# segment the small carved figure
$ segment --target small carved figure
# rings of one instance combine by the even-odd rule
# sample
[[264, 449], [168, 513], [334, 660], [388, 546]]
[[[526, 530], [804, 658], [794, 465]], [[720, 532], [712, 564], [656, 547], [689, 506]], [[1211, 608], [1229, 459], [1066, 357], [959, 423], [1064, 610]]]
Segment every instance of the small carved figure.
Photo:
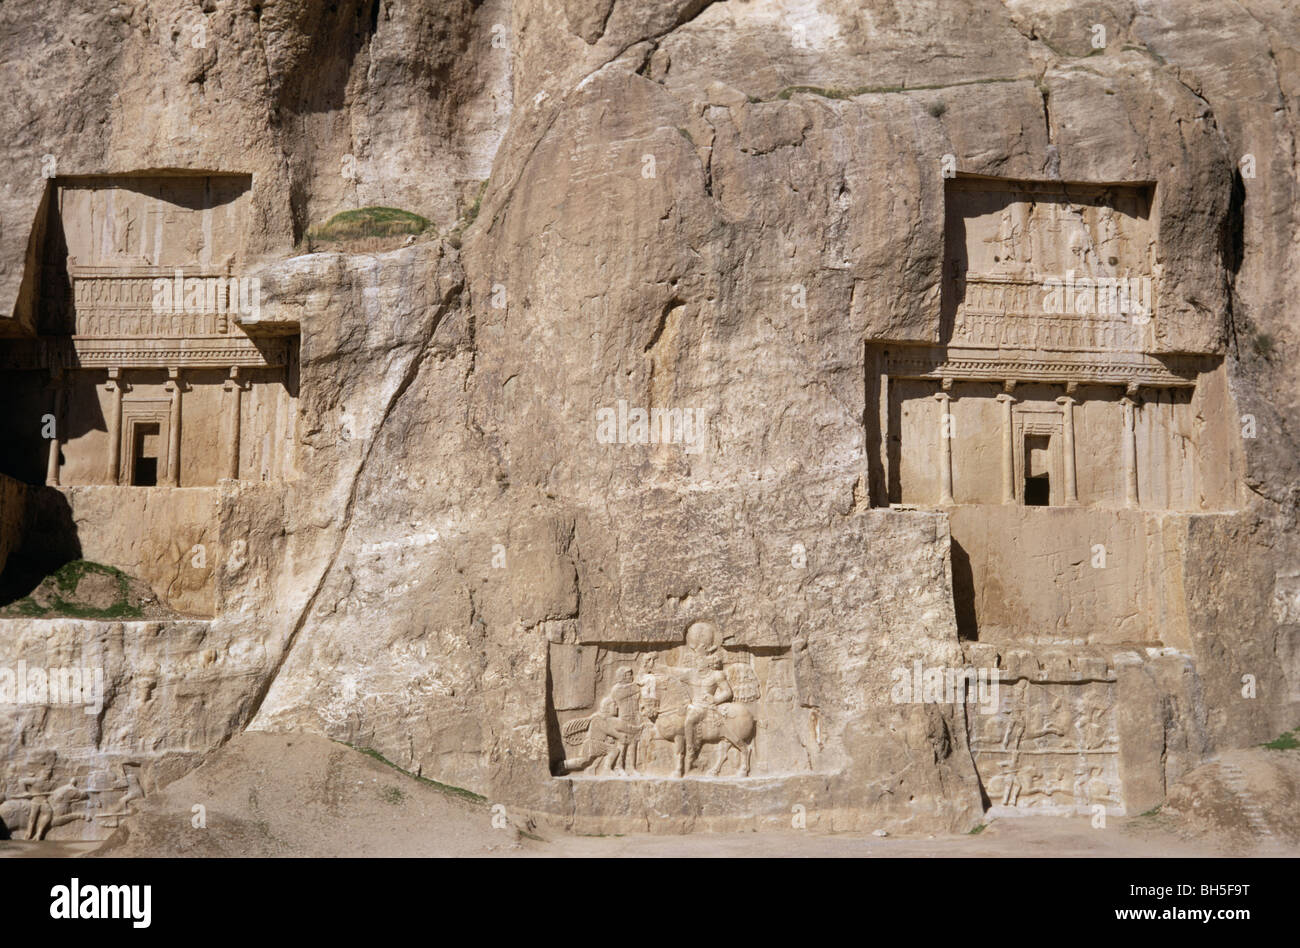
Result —
[[627, 723], [635, 724], [639, 723], [641, 689], [634, 681], [634, 674], [631, 666], [621, 666], [615, 674], [615, 683], [611, 689], [609, 697], [613, 700], [618, 710], [618, 715], [621, 720]]
[[606, 769], [621, 775], [626, 773], [621, 763], [625, 758], [628, 743], [635, 739], [639, 729], [619, 720], [617, 706], [611, 697], [602, 700], [598, 711], [586, 718], [576, 719], [565, 726], [563, 736], [565, 743], [582, 745], [577, 756], [563, 759], [562, 768], [566, 773], [583, 770], [594, 763], [593, 773], [599, 773], [602, 762]]
[[727, 678], [734, 695], [733, 700], [741, 702], [752, 702], [760, 699], [760, 688], [757, 675], [751, 665], [739, 661], [726, 666]]
[[635, 739], [622, 743], [619, 766], [629, 768], [634, 773], [638, 773], [641, 722], [640, 709], [642, 692], [640, 687], [634, 682], [633, 669], [629, 666], [621, 666], [616, 674], [616, 681], [609, 696], [616, 706], [619, 720], [622, 724], [636, 728]]
[[1004, 788], [1001, 801], [1004, 806], [1012, 807], [1017, 806], [1022, 789], [1022, 785], [1019, 774], [1013, 770], [1009, 769], [1009, 762], [1004, 762], [999, 766], [1006, 768]]
[[1108, 736], [1108, 730], [1105, 719], [1106, 709], [1100, 706], [1090, 709], [1085, 727], [1085, 745], [1087, 749], [1092, 750], [1100, 749], [1106, 744]]
[[1090, 803], [1102, 803], [1113, 802], [1111, 784], [1102, 777], [1102, 771], [1100, 767], [1091, 767], [1087, 784], [1087, 795]]
[[1019, 262], [1017, 251], [1019, 241], [1025, 229], [1017, 219], [1016, 209], [1008, 205], [1000, 211], [998, 228], [996, 235], [985, 238], [985, 243], [991, 244], [994, 250], [994, 262], [1004, 269], [1011, 269], [1012, 264]]
[[989, 800], [1000, 803], [1009, 783], [1010, 779], [1006, 771], [1006, 762], [1001, 762], [997, 772], [989, 776], [985, 785], [985, 790]]
[[656, 655], [652, 653], [645, 653], [638, 659], [638, 673], [635, 680], [640, 692], [639, 713], [642, 717], [651, 715], [658, 712], [658, 681], [656, 675]]

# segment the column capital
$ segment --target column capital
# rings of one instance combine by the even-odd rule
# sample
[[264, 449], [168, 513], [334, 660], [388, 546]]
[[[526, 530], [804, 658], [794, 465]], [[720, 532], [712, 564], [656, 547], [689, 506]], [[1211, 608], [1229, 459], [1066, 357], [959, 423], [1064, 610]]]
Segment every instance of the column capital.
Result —
[[1078, 403], [1073, 394], [1067, 394], [1067, 395], [1056, 397], [1055, 402], [1056, 404], [1064, 406], [1072, 406]]
[[1002, 403], [1007, 404], [1007, 403], [1014, 404], [1017, 400], [1015, 396], [1007, 392], [1002, 392], [995, 395], [995, 400]]

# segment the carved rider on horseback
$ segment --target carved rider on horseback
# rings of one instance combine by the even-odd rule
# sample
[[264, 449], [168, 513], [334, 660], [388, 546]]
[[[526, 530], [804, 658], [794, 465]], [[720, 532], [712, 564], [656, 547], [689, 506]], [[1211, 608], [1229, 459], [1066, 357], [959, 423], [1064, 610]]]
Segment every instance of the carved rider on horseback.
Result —
[[701, 742], [697, 737], [698, 725], [712, 715], [729, 716], [733, 697], [732, 689], [724, 672], [722, 658], [714, 652], [703, 659], [703, 667], [695, 681], [694, 693], [685, 717], [685, 735], [690, 754], [688, 760], [692, 762], [700, 750]]

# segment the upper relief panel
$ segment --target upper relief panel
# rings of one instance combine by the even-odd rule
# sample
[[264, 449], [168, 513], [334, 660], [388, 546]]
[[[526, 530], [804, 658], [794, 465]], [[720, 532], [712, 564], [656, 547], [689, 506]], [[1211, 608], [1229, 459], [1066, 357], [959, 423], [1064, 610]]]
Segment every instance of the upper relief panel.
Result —
[[1099, 186], [959, 177], [948, 184], [945, 217], [945, 274], [940, 342], [954, 347], [997, 350], [1045, 350], [1057, 353], [1153, 352], [1161, 350], [1164, 328], [1157, 317], [1158, 253], [1153, 211], [1154, 188], [1142, 185]]
[[[178, 269], [187, 277], [228, 277], [240, 275], [245, 257], [250, 178], [243, 175], [191, 175], [183, 176], [132, 176], [60, 180], [55, 190], [43, 256], [40, 324], [43, 335], [74, 332], [73, 312], [112, 303], [117, 309], [130, 302], [147, 311], [155, 278], [173, 278]], [[89, 298], [108, 293], [113, 299]]]
[[947, 221], [951, 255], [966, 273], [1041, 278], [1073, 272], [1093, 277], [1150, 276], [1156, 263], [1155, 236], [1151, 218], [1153, 189], [1142, 186], [1116, 186], [1106, 187], [964, 178], [953, 180], [948, 190]]
[[212, 269], [238, 265], [242, 260], [250, 180], [245, 176], [223, 175], [217, 176], [132, 177], [74, 180], [59, 185], [57, 214], [68, 256], [85, 266], [144, 266]]

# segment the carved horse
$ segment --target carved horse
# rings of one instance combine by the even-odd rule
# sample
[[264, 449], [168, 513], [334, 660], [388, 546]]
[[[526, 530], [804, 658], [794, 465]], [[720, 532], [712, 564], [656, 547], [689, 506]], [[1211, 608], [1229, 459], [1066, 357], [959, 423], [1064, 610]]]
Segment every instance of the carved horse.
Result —
[[695, 760], [703, 744], [718, 743], [718, 755], [708, 775], [718, 776], [727, 756], [728, 748], [733, 746], [740, 754], [739, 776], [749, 776], [753, 741], [756, 730], [755, 721], [749, 710], [739, 703], [730, 703], [710, 708], [695, 725], [694, 746], [689, 749], [689, 761], [687, 760], [686, 719], [688, 710], [686, 706], [660, 711], [646, 708], [643, 713], [651, 723], [650, 738], [666, 741], [674, 745], [677, 777], [682, 777]]

